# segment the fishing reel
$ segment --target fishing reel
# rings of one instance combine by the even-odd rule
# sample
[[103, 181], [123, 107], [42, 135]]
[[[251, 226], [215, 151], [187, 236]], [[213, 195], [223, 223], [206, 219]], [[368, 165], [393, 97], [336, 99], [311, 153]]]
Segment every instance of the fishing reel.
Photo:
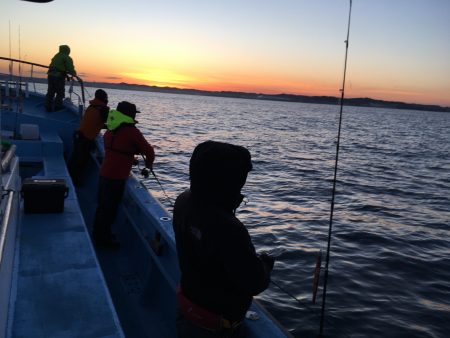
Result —
[[[165, 191], [161, 183], [152, 168], [148, 168], [144, 166], [145, 167], [141, 168], [140, 163], [137, 157], [135, 157], [133, 163], [133, 165], [138, 167], [138, 170], [140, 170], [140, 174], [145, 178], [147, 179], [149, 177], [150, 171], [153, 176], [155, 180], [156, 180], [162, 191], [165, 196], [169, 202], [173, 210], [173, 207], [174, 204], [170, 198]], [[146, 159], [144, 155], [142, 153], [141, 155], [142, 157], [145, 163], [146, 163]]]
[[137, 166], [140, 173], [144, 178], [148, 178], [150, 173], [149, 169], [145, 167], [141, 168], [139, 161], [140, 160], [136, 157], [134, 157], [132, 164], [133, 166]]
[[141, 169], [141, 174], [144, 178], [148, 178], [149, 176], [149, 171], [150, 173], [149, 169], [148, 169], [145, 167]]

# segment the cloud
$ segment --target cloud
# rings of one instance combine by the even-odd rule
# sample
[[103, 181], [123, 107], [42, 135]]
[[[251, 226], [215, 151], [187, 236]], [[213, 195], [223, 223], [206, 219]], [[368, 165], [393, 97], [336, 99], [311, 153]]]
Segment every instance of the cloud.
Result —
[[123, 77], [113, 76], [109, 76], [105, 77], [105, 79], [112, 80], [121, 80], [122, 78]]

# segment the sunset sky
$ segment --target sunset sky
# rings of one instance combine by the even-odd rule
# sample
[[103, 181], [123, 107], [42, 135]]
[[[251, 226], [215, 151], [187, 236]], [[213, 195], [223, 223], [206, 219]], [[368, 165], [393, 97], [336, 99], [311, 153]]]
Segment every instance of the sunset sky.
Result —
[[[125, 1], [57, 0], [43, 5], [17, 0], [0, 0], [0, 56], [18, 58], [47, 65], [62, 43], [69, 45], [78, 74], [86, 81], [124, 82], [171, 87], [255, 92], [276, 94], [283, 93], [338, 96], [342, 81], [349, 5], [349, 0], [132, 0]], [[353, 0], [347, 75], [346, 97], [368, 97], [379, 99], [450, 106], [450, 0]]]

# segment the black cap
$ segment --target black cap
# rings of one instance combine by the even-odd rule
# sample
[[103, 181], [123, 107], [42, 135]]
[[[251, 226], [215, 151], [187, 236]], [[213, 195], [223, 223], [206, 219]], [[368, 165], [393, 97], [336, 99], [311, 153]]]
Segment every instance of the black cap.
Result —
[[96, 98], [106, 103], [108, 102], [108, 97], [107, 93], [103, 90], [101, 89], [97, 89], [99, 90], [96, 90], [95, 94], [95, 98]]
[[118, 104], [117, 109], [119, 111], [122, 113], [135, 119], [137, 113], [141, 113], [136, 109], [136, 105], [133, 104], [126, 101], [123, 101]]

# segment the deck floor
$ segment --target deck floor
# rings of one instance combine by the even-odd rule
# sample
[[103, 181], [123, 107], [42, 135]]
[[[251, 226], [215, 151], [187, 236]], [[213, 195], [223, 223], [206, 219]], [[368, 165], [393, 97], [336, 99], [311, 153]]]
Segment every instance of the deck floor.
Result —
[[[145, 287], [146, 281], [135, 269], [131, 263], [136, 259], [134, 250], [127, 245], [126, 241], [122, 241], [120, 250], [115, 251], [104, 249], [97, 249], [97, 256], [110, 291], [124, 332], [127, 337], [153, 337], [170, 338], [176, 336], [174, 323], [176, 321], [163, 323], [165, 321], [170, 321], [170, 318], [162, 318], [161, 313], [161, 309], [152, 305], [152, 302], [145, 296]], [[93, 176], [87, 178], [82, 187], [77, 188], [77, 192], [80, 202], [80, 206], [83, 212], [88, 228], [91, 228], [93, 221], [96, 202], [96, 193], [93, 193], [93, 187], [97, 187], [97, 177]]]
[[[21, 220], [16, 241], [13, 283], [15, 287], [12, 297], [8, 330], [8, 337], [124, 337], [95, 253], [90, 241], [86, 226], [79, 207], [77, 198], [65, 165], [61, 140], [54, 134], [44, 134], [41, 141], [35, 141], [33, 147], [29, 148], [30, 154], [27, 154], [27, 144], [23, 141], [19, 144], [23, 160], [30, 156], [34, 159], [42, 155], [43, 169], [42, 178], [64, 178], [69, 186], [69, 193], [64, 202], [64, 213], [25, 213], [23, 200], [21, 204]], [[35, 147], [37, 142], [41, 143], [39, 147]], [[47, 199], [43, 194], [42, 199]]]

